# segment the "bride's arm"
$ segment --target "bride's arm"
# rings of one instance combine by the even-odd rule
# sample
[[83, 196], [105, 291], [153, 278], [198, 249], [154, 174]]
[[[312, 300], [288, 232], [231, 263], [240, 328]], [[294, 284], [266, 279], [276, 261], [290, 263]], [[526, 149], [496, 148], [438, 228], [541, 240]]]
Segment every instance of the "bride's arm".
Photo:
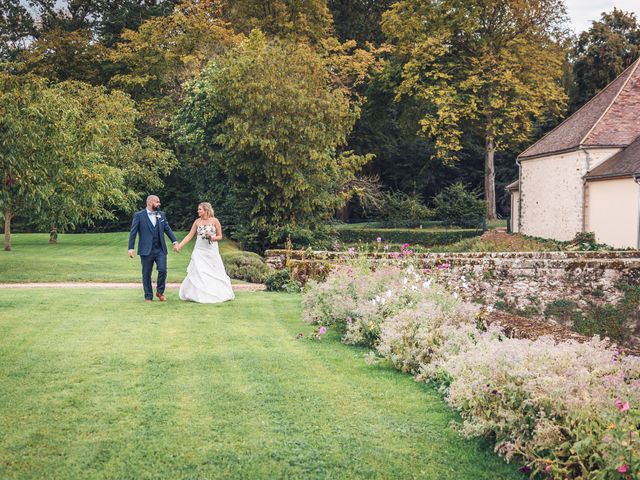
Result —
[[218, 219], [214, 218], [213, 220], [216, 231], [216, 236], [211, 239], [214, 241], [218, 241], [222, 239], [222, 228], [220, 223]]
[[194, 221], [194, 222], [189, 232], [185, 237], [177, 246], [178, 249], [180, 249], [187, 243], [192, 239], [196, 232], [197, 228], [197, 221]]

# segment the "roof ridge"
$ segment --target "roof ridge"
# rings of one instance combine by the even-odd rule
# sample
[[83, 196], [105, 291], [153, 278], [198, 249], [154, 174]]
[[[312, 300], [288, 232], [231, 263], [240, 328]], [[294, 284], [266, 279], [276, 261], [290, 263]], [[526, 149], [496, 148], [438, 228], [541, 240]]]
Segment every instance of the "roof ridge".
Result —
[[[619, 97], [621, 93], [625, 88], [629, 82], [638, 66], [640, 63], [640, 58], [639, 58], [616, 77], [616, 79], [623, 75], [628, 70], [632, 69], [624, 82], [618, 90], [616, 94], [595, 123], [592, 126], [585, 136], [579, 141], [579, 146], [583, 145], [586, 140], [600, 122], [609, 111]], [[606, 86], [604, 90], [603, 88], [598, 94], [606, 89]]]
[[[539, 139], [517, 156], [517, 158], [523, 157], [526, 153], [544, 140], [550, 135], [555, 132], [571, 119], [578, 115], [578, 113], [585, 109], [593, 103], [607, 91], [611, 85], [628, 71], [636, 66], [640, 63], [640, 57], [635, 61], [615, 78], [573, 113], [567, 117], [555, 127], [546, 133]], [[608, 112], [615, 99], [617, 99], [620, 92], [626, 85], [631, 76], [631, 72], [628, 77], [624, 82], [624, 84], [608, 105], [604, 112]], [[576, 145], [577, 149], [581, 146], [585, 138], [591, 133], [593, 126], [592, 127], [581, 141]], [[594, 124], [594, 126], [602, 119], [602, 114]]]

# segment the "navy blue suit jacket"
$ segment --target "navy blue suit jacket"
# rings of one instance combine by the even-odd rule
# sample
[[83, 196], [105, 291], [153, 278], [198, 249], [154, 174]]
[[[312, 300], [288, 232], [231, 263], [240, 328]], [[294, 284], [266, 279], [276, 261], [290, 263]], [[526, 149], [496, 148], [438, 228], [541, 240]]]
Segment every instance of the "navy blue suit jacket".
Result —
[[[136, 235], [139, 235], [138, 250], [138, 255], [145, 256], [151, 253], [153, 242], [153, 237], [155, 229], [149, 217], [146, 208], [134, 214], [129, 239], [129, 243], [128, 250], [134, 249]], [[161, 247], [164, 253], [167, 254], [167, 249], [164, 235], [167, 234], [172, 242], [178, 242], [169, 225], [165, 213], [160, 211], [156, 213], [161, 217], [156, 220], [159, 224], [161, 239]]]

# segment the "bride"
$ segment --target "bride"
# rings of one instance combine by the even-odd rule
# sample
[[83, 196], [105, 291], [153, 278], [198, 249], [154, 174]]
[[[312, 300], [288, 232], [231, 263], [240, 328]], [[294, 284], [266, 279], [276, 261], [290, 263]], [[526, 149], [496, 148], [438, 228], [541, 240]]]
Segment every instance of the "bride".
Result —
[[198, 218], [194, 222], [189, 233], [176, 247], [177, 252], [197, 234], [196, 242], [187, 271], [187, 275], [180, 287], [179, 299], [201, 303], [218, 303], [233, 299], [234, 295], [229, 277], [226, 273], [219, 251], [218, 242], [222, 237], [220, 222], [214, 216], [214, 212], [210, 203], [204, 202], [198, 205]]

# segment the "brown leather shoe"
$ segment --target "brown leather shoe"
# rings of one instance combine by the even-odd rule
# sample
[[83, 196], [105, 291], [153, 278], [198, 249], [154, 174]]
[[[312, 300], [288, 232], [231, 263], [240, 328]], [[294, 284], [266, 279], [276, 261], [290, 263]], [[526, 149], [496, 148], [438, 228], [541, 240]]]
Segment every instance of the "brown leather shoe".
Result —
[[163, 295], [165, 294], [157, 293], [156, 292], [156, 297], [162, 302], [166, 301], [168, 299]]

